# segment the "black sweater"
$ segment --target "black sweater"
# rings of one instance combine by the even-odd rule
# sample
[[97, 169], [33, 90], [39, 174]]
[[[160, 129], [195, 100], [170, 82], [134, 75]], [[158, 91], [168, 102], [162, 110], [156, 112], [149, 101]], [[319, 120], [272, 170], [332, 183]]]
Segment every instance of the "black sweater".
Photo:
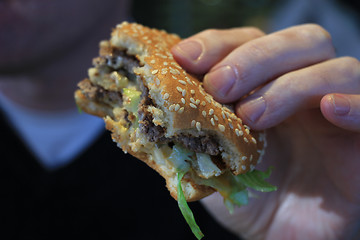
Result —
[[[1, 148], [0, 177], [0, 196], [1, 202], [0, 209], [0, 239], [108, 239], [195, 239], [182, 216], [175, 200], [171, 198], [165, 186], [165, 181], [154, 171], [138, 160], [124, 153], [111, 141], [110, 134], [106, 132], [80, 156], [69, 165], [58, 170], [50, 172], [42, 168], [2, 117], [0, 118], [2, 144]], [[205, 235], [205, 239], [237, 239], [224, 229], [212, 219], [199, 203], [190, 203], [196, 219]]]

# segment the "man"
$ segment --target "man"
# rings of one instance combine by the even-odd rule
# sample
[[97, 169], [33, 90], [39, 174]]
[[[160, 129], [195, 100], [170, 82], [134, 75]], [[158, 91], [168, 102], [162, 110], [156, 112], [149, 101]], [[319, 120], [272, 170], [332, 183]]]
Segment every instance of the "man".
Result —
[[[91, 147], [84, 151], [101, 133], [102, 123], [96, 119], [75, 113], [72, 95], [76, 83], [85, 76], [91, 58], [97, 55], [97, 42], [107, 36], [111, 27], [127, 18], [126, 1], [49, 1], [40, 3], [34, 0], [29, 2], [9, 1], [1, 4], [0, 32], [1, 56], [1, 104], [7, 119], [7, 126], [2, 135], [6, 144], [3, 148], [2, 187], [4, 234], [12, 234], [12, 238], [52, 238], [68, 236], [103, 238], [155, 239], [184, 239], [192, 237], [173, 200], [169, 198], [161, 179], [138, 161], [121, 153], [109, 140], [108, 134], [102, 137]], [[240, 208], [233, 217], [224, 213], [216, 194], [203, 201], [218, 219], [235, 233], [247, 237], [277, 239], [280, 232], [288, 239], [295, 236], [302, 230], [300, 238], [319, 239], [339, 238], [356, 234], [356, 223], [359, 218], [356, 179], [359, 137], [356, 129], [358, 116], [352, 105], [358, 101], [350, 101], [350, 108], [334, 108], [337, 97], [357, 98], [358, 62], [353, 58], [335, 58], [332, 45], [326, 31], [317, 25], [304, 25], [266, 36], [257, 29], [239, 29], [220, 32], [206, 31], [189, 39], [201, 44], [186, 48], [184, 42], [174, 49], [175, 58], [190, 71], [206, 74], [205, 83], [209, 92], [220, 101], [238, 101], [247, 91], [261, 87], [252, 97], [238, 103], [237, 112], [250, 126], [260, 129], [269, 128], [269, 149], [264, 164], [276, 166], [272, 180], [281, 190], [252, 201], [248, 207]], [[232, 239], [196, 203], [193, 211], [208, 239]], [[231, 84], [218, 92], [213, 90], [220, 85], [215, 75], [222, 65], [221, 78]], [[61, 129], [47, 135], [36, 130], [45, 129]], [[306, 224], [316, 217], [325, 225]], [[281, 48], [275, 48], [274, 39], [283, 39]], [[265, 106], [256, 113], [255, 106], [265, 102]], [[255, 64], [241, 65], [242, 56], [248, 61]], [[284, 85], [293, 87], [293, 91], [284, 91]], [[306, 40], [298, 31], [313, 37]], [[340, 152], [346, 152], [345, 158], [337, 157]], [[343, 79], [339, 87], [334, 79]], [[329, 79], [330, 86], [325, 86], [324, 79]], [[304, 85], [294, 79], [303, 79]], [[282, 103], [280, 108], [275, 107], [277, 102]], [[197, 51], [199, 55], [188, 59]], [[134, 172], [138, 172], [139, 177], [134, 178]], [[30, 121], [33, 130], [28, 130]], [[260, 69], [258, 62], [264, 63]], [[304, 171], [310, 166], [312, 171]], [[339, 173], [339, 168], [347, 171]], [[244, 67], [236, 72], [238, 66]]]
[[[2, 138], [0, 175], [1, 201], [1, 239], [60, 239], [68, 238], [91, 239], [144, 239], [148, 238], [165, 239], [184, 239], [191, 238], [192, 234], [182, 217], [176, 203], [169, 195], [160, 176], [136, 159], [124, 154], [111, 140], [109, 133], [105, 133], [103, 120], [79, 113], [74, 103], [73, 95], [77, 83], [84, 77], [93, 57], [97, 56], [99, 41], [108, 37], [111, 30], [116, 24], [129, 18], [128, 2], [119, 0], [95, 1], [39, 1], [4, 1], [0, 3], [0, 94]], [[231, 239], [231, 235], [217, 226], [215, 222], [197, 203], [198, 216], [203, 216], [205, 226], [209, 228], [209, 235], [216, 237], [216, 232], [223, 233]]]

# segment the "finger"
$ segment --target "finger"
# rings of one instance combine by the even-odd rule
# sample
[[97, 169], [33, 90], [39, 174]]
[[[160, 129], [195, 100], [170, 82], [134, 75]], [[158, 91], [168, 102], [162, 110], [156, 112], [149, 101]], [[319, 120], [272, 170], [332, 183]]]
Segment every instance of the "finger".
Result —
[[356, 95], [340, 94], [328, 94], [322, 98], [320, 107], [323, 114], [326, 119], [335, 125], [344, 129], [353, 131], [360, 132], [360, 94]]
[[270, 80], [287, 72], [308, 66], [331, 58], [335, 56], [334, 50], [330, 36], [324, 29], [317, 25], [312, 24], [308, 24], [290, 28], [264, 36], [244, 44], [239, 47], [232, 52], [222, 61], [213, 67], [204, 79], [204, 88], [217, 100], [221, 102], [233, 102], [257, 87]]
[[360, 90], [360, 65], [357, 59], [349, 57], [343, 57], [329, 60], [312, 66], [291, 72], [280, 77], [264, 86], [253, 94], [236, 105], [236, 111], [239, 116], [243, 118], [246, 123], [253, 128], [258, 129], [265, 129], [277, 125], [301, 109], [318, 108], [321, 100], [324, 95], [331, 93], [359, 94]]
[[176, 61], [188, 71], [197, 74], [204, 74], [215, 64], [226, 56], [227, 54], [240, 45], [246, 42], [264, 35], [264, 33], [256, 28], [249, 27], [237, 28], [226, 30], [217, 30], [213, 29], [204, 31], [182, 41], [171, 49]]

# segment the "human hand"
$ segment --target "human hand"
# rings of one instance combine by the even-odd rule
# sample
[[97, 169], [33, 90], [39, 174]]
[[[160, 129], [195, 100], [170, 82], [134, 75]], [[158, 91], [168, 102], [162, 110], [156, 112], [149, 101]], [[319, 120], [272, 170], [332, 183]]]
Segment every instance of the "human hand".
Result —
[[279, 187], [276, 192], [260, 194], [258, 198], [253, 198], [248, 205], [237, 209], [232, 216], [228, 213], [219, 194], [214, 194], [202, 200], [209, 211], [224, 225], [238, 235], [250, 239], [353, 239], [359, 237], [360, 207], [360, 65], [357, 59], [349, 57], [336, 58], [330, 35], [318, 25], [308, 24], [293, 27], [267, 35], [253, 28], [242, 28], [226, 30], [208, 30], [186, 39], [172, 49], [175, 59], [188, 71], [197, 74], [204, 74], [204, 88], [220, 102], [236, 104], [235, 111], [251, 129], [266, 130], [268, 145], [264, 159], [258, 167], [264, 169], [271, 165], [275, 168], [269, 181]]

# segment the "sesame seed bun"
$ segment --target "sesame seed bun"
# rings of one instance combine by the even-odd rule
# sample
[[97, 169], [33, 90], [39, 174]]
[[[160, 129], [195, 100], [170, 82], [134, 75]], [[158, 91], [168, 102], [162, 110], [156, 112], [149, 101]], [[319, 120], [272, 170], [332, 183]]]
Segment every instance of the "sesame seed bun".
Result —
[[[100, 57], [114, 56], [114, 49], [125, 51], [127, 55], [132, 56], [138, 61], [139, 66], [131, 68], [136, 77], [135, 81], [145, 87], [147, 96], [151, 101], [152, 106], [145, 109], [152, 115], [152, 124], [162, 129], [163, 133], [162, 139], [172, 139], [175, 145], [180, 135], [194, 138], [210, 137], [218, 146], [217, 158], [221, 158], [222, 165], [236, 175], [245, 173], [254, 169], [257, 163], [261, 161], [266, 143], [264, 133], [251, 131], [249, 127], [243, 124], [241, 119], [234, 114], [231, 109], [215, 101], [203, 88], [201, 80], [183, 70], [174, 59], [170, 51], [171, 47], [181, 40], [177, 35], [171, 34], [155, 29], [151, 29], [138, 24], [125, 22], [118, 25], [113, 31], [109, 41], [101, 41], [100, 46]], [[76, 91], [75, 98], [78, 105], [84, 111], [104, 118], [107, 129], [111, 131], [113, 140], [125, 151], [140, 159], [154, 169], [164, 177], [171, 194], [176, 200], [177, 196], [176, 179], [176, 170], [173, 165], [159, 161], [154, 154], [153, 149], [158, 147], [157, 142], [151, 141], [141, 130], [128, 127], [129, 123], [123, 119], [122, 115], [118, 113], [121, 104], [108, 98], [105, 102], [89, 97], [80, 85], [80, 89]], [[120, 92], [123, 87], [119, 85], [119, 79], [111, 78], [113, 69], [103, 66], [104, 64], [95, 63], [95, 68], [89, 71], [89, 79], [83, 80], [92, 86], [101, 86], [103, 95], [116, 91]], [[187, 173], [182, 182], [185, 198], [189, 201], [197, 200], [210, 194], [214, 191], [212, 188], [196, 184]]]

